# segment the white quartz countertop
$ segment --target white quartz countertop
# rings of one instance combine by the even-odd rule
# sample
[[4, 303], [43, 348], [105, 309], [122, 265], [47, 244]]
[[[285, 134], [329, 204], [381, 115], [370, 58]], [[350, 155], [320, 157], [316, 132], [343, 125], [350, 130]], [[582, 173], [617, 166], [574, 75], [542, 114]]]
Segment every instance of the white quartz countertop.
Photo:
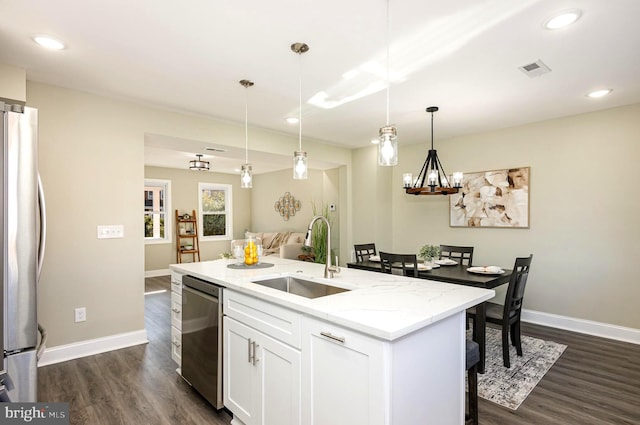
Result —
[[[323, 279], [324, 265], [269, 256], [260, 261], [266, 263], [273, 263], [274, 267], [255, 269], [233, 269], [226, 267], [235, 260], [220, 260], [191, 263], [174, 264], [169, 267], [178, 273], [191, 275], [230, 289], [279, 305], [385, 340], [394, 340], [489, 299], [496, 293], [492, 290], [406, 277], [341, 267], [341, 272], [330, 279]], [[293, 275], [351, 290], [342, 293], [311, 299], [255, 284], [251, 280], [280, 275]]]

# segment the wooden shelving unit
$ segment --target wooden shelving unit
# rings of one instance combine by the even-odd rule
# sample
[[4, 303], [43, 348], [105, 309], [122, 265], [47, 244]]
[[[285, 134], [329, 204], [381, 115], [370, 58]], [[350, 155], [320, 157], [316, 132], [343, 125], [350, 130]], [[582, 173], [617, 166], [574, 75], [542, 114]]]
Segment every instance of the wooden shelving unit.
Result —
[[192, 255], [192, 262], [200, 261], [197, 218], [194, 209], [191, 214], [185, 214], [181, 215], [177, 209], [175, 212], [176, 228], [176, 239], [177, 263], [183, 263], [183, 256], [190, 254]]

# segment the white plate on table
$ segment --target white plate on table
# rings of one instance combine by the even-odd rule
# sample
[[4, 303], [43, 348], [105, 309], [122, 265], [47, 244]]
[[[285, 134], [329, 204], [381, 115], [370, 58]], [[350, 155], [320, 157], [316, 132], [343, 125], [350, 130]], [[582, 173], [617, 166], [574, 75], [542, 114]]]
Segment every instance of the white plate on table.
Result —
[[375, 262], [379, 262], [381, 261], [380, 256], [376, 255], [372, 256], [371, 256], [367, 259], [370, 261]]
[[483, 267], [471, 267], [467, 268], [467, 271], [472, 273], [490, 275], [498, 275], [503, 274], [506, 272], [500, 268], [496, 266], [485, 266]]
[[448, 266], [458, 265], [458, 262], [455, 261], [447, 258], [443, 259], [439, 259], [434, 261], [434, 263], [439, 265]]
[[[417, 263], [418, 269], [420, 271], [425, 271], [430, 270], [434, 268], [439, 268], [440, 266], [436, 264], [432, 265], [428, 265], [421, 263]], [[409, 268], [413, 268], [412, 265], [413, 264], [407, 264], [406, 267]]]

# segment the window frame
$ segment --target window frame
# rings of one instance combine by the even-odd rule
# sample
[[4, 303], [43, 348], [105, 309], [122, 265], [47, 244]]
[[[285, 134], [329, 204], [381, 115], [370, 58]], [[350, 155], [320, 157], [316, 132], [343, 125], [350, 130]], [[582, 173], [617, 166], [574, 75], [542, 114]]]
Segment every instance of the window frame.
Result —
[[[232, 204], [233, 200], [232, 193], [232, 185], [228, 184], [202, 182], [198, 182], [198, 215], [199, 237], [201, 241], [210, 241], [233, 240], [233, 208]], [[202, 208], [202, 194], [203, 190], [220, 190], [225, 192], [225, 211], [221, 213], [213, 213], [214, 214], [226, 215], [225, 224], [225, 235], [204, 236], [204, 218], [205, 214]], [[207, 213], [207, 215], [212, 214], [212, 213]]]
[[[157, 187], [162, 188], [164, 194], [163, 198], [164, 211], [160, 211], [158, 212], [152, 211], [152, 213], [164, 214], [164, 223], [165, 237], [149, 237], [143, 236], [145, 244], [168, 244], [172, 243], [172, 226], [173, 220], [171, 216], [171, 181], [169, 180], [144, 178], [144, 191], [146, 192], [146, 187]], [[143, 219], [149, 212], [144, 210], [144, 204], [143, 207]]]

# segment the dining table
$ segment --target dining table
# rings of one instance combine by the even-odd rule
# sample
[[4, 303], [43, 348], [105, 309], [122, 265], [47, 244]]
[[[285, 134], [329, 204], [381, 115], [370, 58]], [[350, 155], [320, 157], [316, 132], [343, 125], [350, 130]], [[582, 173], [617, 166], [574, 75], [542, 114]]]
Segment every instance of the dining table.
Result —
[[[469, 266], [464, 266], [460, 264], [453, 265], [439, 265], [439, 267], [422, 270], [419, 265], [417, 278], [462, 285], [478, 287], [488, 289], [493, 289], [509, 282], [513, 270], [503, 269], [501, 273], [481, 273], [468, 271]], [[480, 349], [480, 361], [478, 367], [478, 373], [484, 373], [485, 369], [486, 349], [486, 304], [483, 302], [476, 306], [476, 315], [473, 332], [475, 336], [474, 339], [478, 344]], [[382, 272], [380, 261], [375, 261], [366, 260], [355, 262], [348, 262], [346, 267], [351, 268], [376, 272]], [[392, 265], [392, 267], [400, 268], [400, 265]]]

